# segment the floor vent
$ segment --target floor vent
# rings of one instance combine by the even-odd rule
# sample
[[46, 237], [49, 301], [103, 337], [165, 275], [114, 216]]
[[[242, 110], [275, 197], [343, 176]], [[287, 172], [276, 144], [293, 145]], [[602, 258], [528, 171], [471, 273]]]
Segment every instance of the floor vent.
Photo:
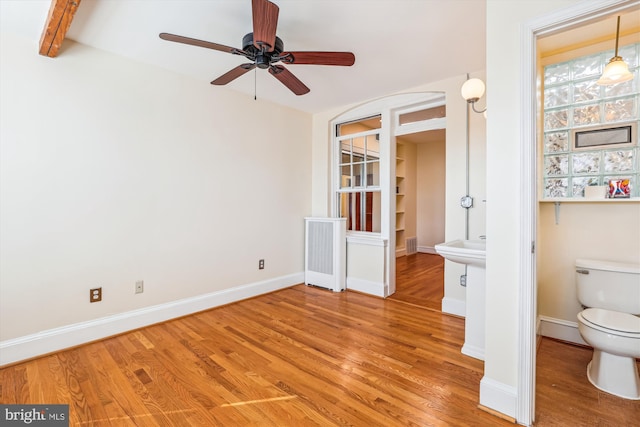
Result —
[[406, 255], [409, 255], [417, 253], [417, 237], [414, 237], [406, 239]]

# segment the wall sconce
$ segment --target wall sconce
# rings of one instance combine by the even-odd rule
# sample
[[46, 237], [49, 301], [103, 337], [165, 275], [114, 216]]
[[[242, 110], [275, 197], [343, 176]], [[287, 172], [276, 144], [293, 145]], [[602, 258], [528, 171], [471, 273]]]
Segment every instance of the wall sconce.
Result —
[[467, 79], [461, 88], [461, 95], [467, 102], [471, 104], [473, 111], [477, 113], [486, 113], [486, 109], [479, 111], [476, 109], [475, 104], [484, 94], [485, 90], [485, 85], [482, 80], [475, 78]]
[[617, 18], [617, 24], [615, 48], [615, 53], [606, 66], [601, 77], [596, 83], [599, 85], [611, 85], [627, 81], [633, 79], [633, 74], [629, 71], [628, 66], [624, 60], [618, 54], [619, 33], [620, 21], [620, 15]]

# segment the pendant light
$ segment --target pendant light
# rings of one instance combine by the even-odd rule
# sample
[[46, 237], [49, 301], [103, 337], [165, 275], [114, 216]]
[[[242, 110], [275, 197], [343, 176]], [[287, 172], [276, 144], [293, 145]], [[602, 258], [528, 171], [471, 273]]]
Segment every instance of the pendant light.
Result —
[[599, 85], [611, 85], [631, 80], [633, 79], [633, 74], [629, 71], [628, 66], [624, 60], [618, 54], [619, 33], [620, 21], [620, 16], [617, 16], [617, 23], [615, 51], [614, 57], [612, 57], [606, 66], [601, 77], [596, 83]]

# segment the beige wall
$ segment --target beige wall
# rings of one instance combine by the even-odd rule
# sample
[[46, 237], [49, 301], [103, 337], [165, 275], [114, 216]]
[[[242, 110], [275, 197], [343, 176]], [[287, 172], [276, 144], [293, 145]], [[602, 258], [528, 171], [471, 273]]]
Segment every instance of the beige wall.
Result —
[[[640, 206], [638, 202], [615, 201], [599, 203], [585, 202], [568, 202], [561, 205], [557, 225], [555, 217], [555, 207], [553, 203], [546, 202], [539, 205], [538, 229], [538, 239], [539, 255], [537, 260], [538, 298], [538, 315], [546, 317], [545, 321], [556, 319], [575, 323], [577, 313], [582, 309], [577, 300], [574, 276], [574, 263], [577, 258], [590, 258], [640, 263]], [[542, 75], [544, 66], [611, 49], [613, 41], [608, 40], [598, 43], [575, 46], [570, 50], [551, 54], [543, 52], [538, 73]], [[620, 39], [620, 46], [640, 42], [640, 33], [623, 35]], [[538, 154], [540, 160], [543, 156], [542, 142], [539, 141]], [[555, 332], [544, 327], [542, 333]], [[538, 171], [542, 171], [541, 164]]]
[[574, 263], [577, 258], [597, 259], [640, 264], [640, 202], [611, 201], [598, 203], [582, 202], [561, 204], [557, 224], [554, 203], [540, 203], [539, 219], [538, 262], [538, 311], [540, 315], [576, 323], [576, 314], [582, 310], [576, 296]]
[[445, 159], [445, 140], [417, 144], [417, 224], [418, 246], [423, 251], [435, 253], [434, 245], [445, 242], [445, 188], [446, 182]]
[[[304, 217], [311, 213], [311, 116], [187, 78], [68, 41], [63, 55], [55, 59], [39, 56], [35, 43], [2, 33], [1, 41], [0, 176], [0, 242], [0, 341], [59, 327], [291, 275], [303, 273]], [[88, 301], [89, 288], [102, 286], [103, 302], [92, 304]], [[135, 281], [144, 279], [145, 293], [134, 296]], [[257, 270], [258, 259], [265, 259], [265, 270]], [[286, 129], [286, 132], [265, 132], [265, 129]], [[251, 123], [242, 123], [239, 118], [250, 117]]]

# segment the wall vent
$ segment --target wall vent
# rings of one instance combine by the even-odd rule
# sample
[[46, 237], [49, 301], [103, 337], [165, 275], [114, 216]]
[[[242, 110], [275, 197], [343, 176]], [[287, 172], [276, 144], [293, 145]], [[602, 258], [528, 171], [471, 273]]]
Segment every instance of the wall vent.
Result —
[[417, 253], [417, 238], [413, 237], [406, 239], [405, 249], [406, 247], [406, 255], [409, 255]]
[[346, 218], [305, 218], [305, 284], [327, 288], [337, 292], [346, 290]]

